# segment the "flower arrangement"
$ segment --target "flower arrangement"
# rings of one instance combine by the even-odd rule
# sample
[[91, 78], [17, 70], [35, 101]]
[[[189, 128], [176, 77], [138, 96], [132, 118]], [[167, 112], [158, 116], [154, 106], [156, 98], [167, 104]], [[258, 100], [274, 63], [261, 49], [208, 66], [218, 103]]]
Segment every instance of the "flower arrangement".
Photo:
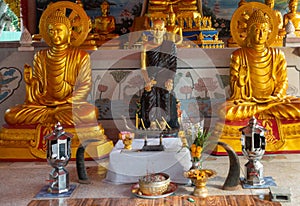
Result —
[[197, 134], [195, 138], [193, 143], [191, 145], [189, 149], [190, 149], [191, 155], [192, 160], [191, 160], [193, 164], [192, 167], [194, 169], [200, 169], [202, 168], [202, 164], [201, 159], [202, 152], [207, 143], [207, 140], [210, 135], [210, 133], [208, 133], [205, 131], [198, 129]]
[[122, 140], [122, 141], [124, 145], [124, 149], [131, 150], [132, 148], [132, 142], [134, 138], [135, 134], [131, 132], [127, 131], [121, 131], [119, 134], [119, 139]]
[[190, 151], [192, 164], [192, 168], [190, 169], [201, 169], [202, 167], [201, 160], [202, 162], [201, 156], [205, 146], [207, 145], [207, 141], [210, 135], [211, 134], [204, 130], [204, 120], [201, 121], [196, 123], [193, 123], [189, 121], [183, 121], [183, 130], [179, 131], [179, 137], [181, 138], [182, 142], [182, 148], [188, 148]]

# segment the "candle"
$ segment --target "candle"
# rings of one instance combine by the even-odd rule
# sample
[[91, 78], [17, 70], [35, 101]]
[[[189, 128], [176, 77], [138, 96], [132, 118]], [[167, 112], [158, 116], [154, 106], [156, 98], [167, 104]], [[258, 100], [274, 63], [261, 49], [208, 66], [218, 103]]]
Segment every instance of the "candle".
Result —
[[157, 119], [156, 118], [156, 123], [157, 123], [160, 129], [161, 131], [162, 129], [162, 128]]
[[136, 112], [136, 127], [138, 130], [138, 122], [139, 118], [138, 120], [138, 114]]
[[141, 117], [141, 121], [143, 129], [146, 130], [143, 119]]

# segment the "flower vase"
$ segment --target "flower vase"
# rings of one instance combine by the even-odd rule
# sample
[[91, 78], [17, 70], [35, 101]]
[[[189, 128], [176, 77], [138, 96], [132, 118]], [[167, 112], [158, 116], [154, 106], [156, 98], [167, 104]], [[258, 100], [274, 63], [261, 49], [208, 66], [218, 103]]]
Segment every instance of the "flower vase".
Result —
[[206, 198], [208, 195], [208, 191], [206, 187], [207, 182], [208, 180], [216, 175], [216, 173], [214, 170], [206, 169], [192, 169], [184, 173], [184, 177], [185, 176], [191, 180], [194, 186], [194, 190], [192, 194], [195, 196], [203, 198]]
[[202, 169], [202, 162], [200, 161], [192, 161], [192, 165], [190, 169]]
[[127, 150], [131, 150], [132, 148], [132, 144], [135, 134], [131, 132], [127, 131], [121, 131], [119, 134], [119, 139], [122, 140], [122, 141], [124, 145], [124, 149]]

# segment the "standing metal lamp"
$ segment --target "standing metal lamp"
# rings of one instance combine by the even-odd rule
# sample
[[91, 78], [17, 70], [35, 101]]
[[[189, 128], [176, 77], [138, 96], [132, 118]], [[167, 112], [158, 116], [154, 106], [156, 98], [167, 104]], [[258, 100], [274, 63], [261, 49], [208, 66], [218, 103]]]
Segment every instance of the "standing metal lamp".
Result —
[[246, 176], [244, 180], [244, 183], [255, 186], [265, 185], [265, 181], [263, 173], [263, 165], [260, 161], [262, 158], [265, 152], [265, 147], [266, 145], [264, 133], [266, 132], [266, 129], [258, 124], [256, 118], [252, 117], [249, 121], [248, 125], [240, 129], [242, 133], [241, 141], [243, 154], [248, 160], [249, 161], [245, 164], [246, 172]]
[[69, 191], [69, 175], [68, 171], [64, 168], [68, 163], [71, 157], [71, 138], [74, 136], [70, 133], [65, 132], [63, 128], [59, 122], [55, 126], [55, 127], [52, 133], [44, 137], [47, 143], [47, 161], [53, 168], [49, 175], [50, 187], [48, 188], [48, 192], [57, 194], [64, 193]]

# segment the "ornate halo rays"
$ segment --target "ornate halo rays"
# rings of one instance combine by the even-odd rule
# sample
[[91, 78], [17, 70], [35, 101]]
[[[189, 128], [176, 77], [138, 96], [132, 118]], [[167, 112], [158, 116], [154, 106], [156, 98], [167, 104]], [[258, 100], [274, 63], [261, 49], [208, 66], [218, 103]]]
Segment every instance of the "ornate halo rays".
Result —
[[277, 18], [274, 11], [268, 6], [262, 3], [256, 2], [249, 2], [238, 8], [233, 14], [230, 26], [231, 34], [234, 40], [238, 45], [242, 47], [246, 46], [246, 41], [245, 41], [247, 29], [247, 21], [253, 12], [259, 9], [261, 10], [269, 17], [271, 29], [271, 32], [267, 41], [267, 46], [270, 46], [276, 39], [276, 37], [278, 33], [278, 27], [275, 25], [278, 25], [277, 20]]
[[77, 4], [72, 2], [66, 1], [60, 1], [62, 2], [58, 2], [48, 5], [47, 9], [44, 11], [40, 19], [39, 30], [40, 28], [40, 33], [48, 45], [51, 46], [51, 41], [48, 35], [47, 30], [48, 30], [47, 19], [51, 14], [57, 10], [61, 10], [69, 19], [71, 23], [72, 29], [71, 41], [71, 45], [76, 46], [78, 46], [82, 44], [86, 38], [90, 30], [90, 26], [89, 22], [90, 20], [83, 8]]

